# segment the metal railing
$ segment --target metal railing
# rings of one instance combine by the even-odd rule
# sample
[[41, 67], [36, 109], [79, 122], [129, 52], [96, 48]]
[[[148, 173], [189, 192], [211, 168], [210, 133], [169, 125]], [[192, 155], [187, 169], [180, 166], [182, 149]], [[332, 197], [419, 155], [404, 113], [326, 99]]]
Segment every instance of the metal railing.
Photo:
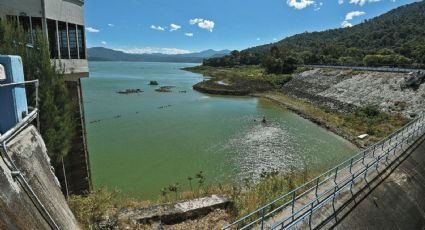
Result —
[[[335, 199], [338, 194], [348, 187], [352, 188], [361, 178], [367, 179], [367, 174], [372, 167], [378, 168], [379, 164], [383, 162], [388, 163], [391, 157], [396, 156], [397, 150], [403, 150], [407, 143], [423, 133], [425, 129], [425, 114], [422, 114], [383, 140], [371, 146], [326, 172], [320, 175], [308, 182], [277, 198], [256, 210], [241, 218], [229, 225], [222, 228], [223, 230], [234, 229], [249, 229], [253, 228], [264, 229], [288, 229], [294, 226], [309, 216], [310, 216], [309, 224], [311, 228], [311, 215], [320, 208], [332, 201], [333, 208], [335, 211]], [[270, 218], [279, 216], [278, 220], [271, 221]]]
[[37, 124], [37, 128], [39, 131], [39, 88], [39, 80], [33, 80], [31, 81], [27, 81], [15, 83], [0, 84], [0, 88], [8, 87], [23, 86], [33, 84], [35, 88], [35, 107], [30, 108], [30, 112], [17, 124], [6, 132], [0, 136], [0, 145], [3, 151], [1, 151], [1, 157], [10, 171], [12, 176], [22, 187], [39, 212], [46, 222], [52, 229], [56, 230], [60, 229], [52, 217], [49, 212], [43, 204], [26, 179], [23, 174], [16, 165], [11, 157], [9, 156], [7, 143], [15, 137], [36, 119]]
[[421, 72], [425, 71], [425, 69], [419, 69], [405, 68], [401, 68], [393, 67], [395, 68], [387, 67], [371, 67], [351, 66], [347, 66], [327, 65], [303, 65], [304, 67], [315, 68], [323, 68], [342, 69], [350, 69], [360, 71], [365, 71], [384, 72], [388, 72], [403, 73], [407, 73], [421, 71]]

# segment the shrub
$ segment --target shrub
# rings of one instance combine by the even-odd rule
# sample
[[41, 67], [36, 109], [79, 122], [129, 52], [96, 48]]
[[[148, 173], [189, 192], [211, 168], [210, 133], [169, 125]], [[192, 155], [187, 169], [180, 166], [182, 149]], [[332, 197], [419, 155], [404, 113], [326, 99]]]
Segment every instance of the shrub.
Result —
[[[17, 27], [13, 24], [0, 21], [0, 53], [4, 54], [21, 56], [26, 80], [38, 79], [40, 84], [39, 86], [40, 112], [40, 131], [47, 146], [49, 155], [52, 159], [54, 163], [59, 163], [63, 157], [67, 155], [71, 148], [73, 138], [75, 134], [75, 123], [73, 119], [73, 105], [70, 99], [64, 78], [60, 76], [55, 67], [50, 63], [50, 55], [47, 43], [40, 30], [36, 34], [32, 50], [25, 46], [28, 42], [29, 35], [24, 32], [22, 28]], [[31, 104], [36, 104], [31, 100], [35, 97], [28, 97]], [[30, 88], [28, 91], [29, 96], [34, 93]]]
[[98, 189], [92, 191], [85, 196], [79, 196], [73, 195], [69, 196], [68, 200], [68, 204], [70, 208], [73, 212], [75, 216], [79, 223], [83, 225], [84, 229], [95, 229], [96, 223], [100, 221], [105, 217], [111, 217], [116, 215], [115, 203], [117, 200], [117, 191], [109, 192], [105, 189]]

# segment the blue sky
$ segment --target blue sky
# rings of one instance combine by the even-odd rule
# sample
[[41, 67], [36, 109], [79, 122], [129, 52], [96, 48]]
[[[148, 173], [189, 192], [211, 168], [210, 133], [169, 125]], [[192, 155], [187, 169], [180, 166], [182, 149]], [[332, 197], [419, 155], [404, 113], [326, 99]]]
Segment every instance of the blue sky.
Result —
[[154, 52], [171, 53], [182, 53], [199, 51], [209, 49], [219, 50], [224, 49], [239, 50], [258, 45], [270, 43], [288, 36], [307, 31], [320, 31], [328, 29], [354, 25], [379, 15], [399, 6], [414, 2], [415, 0], [257, 0], [87, 0], [85, 4], [86, 31], [88, 47], [101, 46], [136, 53]]

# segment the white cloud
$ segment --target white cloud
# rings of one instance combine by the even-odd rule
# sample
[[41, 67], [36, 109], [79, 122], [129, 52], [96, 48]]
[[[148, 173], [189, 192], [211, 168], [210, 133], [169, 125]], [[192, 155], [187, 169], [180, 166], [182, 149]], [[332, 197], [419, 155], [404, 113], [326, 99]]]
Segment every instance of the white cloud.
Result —
[[344, 0], [338, 0], [338, 4], [341, 5], [344, 3]]
[[350, 0], [349, 4], [350, 2], [350, 4], [354, 4], [362, 6], [367, 2], [371, 3], [383, 1], [381, 0]]
[[314, 3], [314, 11], [319, 11], [323, 5], [323, 2], [318, 2], [320, 3]]
[[347, 13], [345, 17], [345, 19], [341, 24], [342, 27], [344, 28], [348, 27], [352, 27], [354, 25], [349, 21], [353, 20], [354, 17], [356, 17], [366, 14], [365, 12], [361, 11], [353, 11], [348, 13]]
[[208, 30], [212, 33], [215, 26], [215, 22], [211, 20], [201, 19], [203, 18], [196, 18], [189, 20], [189, 22], [192, 26], [193, 25], [197, 24], [200, 28]]
[[92, 27], [86, 27], [87, 32], [96, 33], [100, 32], [101, 31]]
[[101, 41], [101, 44], [106, 45], [108, 43], [105, 41]]
[[114, 27], [114, 24], [109, 23], [108, 26], [110, 27]]
[[259, 41], [262, 39], [260, 38], [258, 38], [255, 40]]
[[198, 18], [194, 18], [196, 19], [192, 19], [188, 22], [192, 25], [197, 24], [201, 22], [203, 22], [204, 19]]
[[352, 27], [353, 25], [349, 22], [344, 20], [341, 24], [342, 27], [344, 28], [348, 27]]
[[144, 48], [140, 48], [120, 49], [116, 49], [114, 50], [120, 51], [131, 54], [150, 54], [154, 53], [171, 54], [185, 54], [192, 53], [191, 51], [182, 49], [174, 48], [161, 48], [149, 47], [145, 47]]
[[185, 33], [185, 36], [192, 37], [195, 35], [192, 33]]
[[166, 29], [160, 26], [151, 25], [151, 27], [150, 28], [154, 30], [163, 31]]
[[311, 0], [287, 0], [287, 4], [291, 7], [295, 7], [293, 8], [300, 10], [306, 8], [306, 7], [315, 3], [315, 1]]
[[365, 12], [361, 11], [353, 11], [348, 13], [347, 12], [345, 19], [346, 21], [350, 21], [351, 20], [355, 17], [356, 17], [366, 14]]
[[182, 28], [180, 27], [182, 26], [175, 24], [170, 24], [170, 29], [171, 27], [170, 31], [176, 31]]

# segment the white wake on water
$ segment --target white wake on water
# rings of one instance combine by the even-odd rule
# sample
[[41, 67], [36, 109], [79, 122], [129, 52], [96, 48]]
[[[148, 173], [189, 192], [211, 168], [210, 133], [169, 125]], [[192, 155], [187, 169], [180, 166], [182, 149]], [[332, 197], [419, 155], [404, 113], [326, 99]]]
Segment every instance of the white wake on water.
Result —
[[224, 146], [225, 150], [233, 153], [231, 156], [230, 162], [234, 167], [235, 173], [240, 180], [248, 179], [255, 182], [259, 180], [264, 172], [268, 173], [275, 172], [282, 174], [286, 174], [295, 169], [302, 169], [305, 165], [302, 153], [297, 154], [295, 151], [296, 144], [287, 129], [283, 124], [269, 123], [271, 124], [257, 124], [247, 131], [234, 138], [230, 139], [228, 143]]

